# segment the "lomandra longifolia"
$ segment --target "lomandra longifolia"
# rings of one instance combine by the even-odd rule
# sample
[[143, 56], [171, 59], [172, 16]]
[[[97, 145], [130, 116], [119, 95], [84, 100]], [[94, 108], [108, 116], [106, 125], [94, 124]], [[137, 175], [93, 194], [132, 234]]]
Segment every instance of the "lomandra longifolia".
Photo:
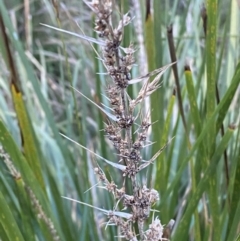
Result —
[[[146, 221], [150, 215], [152, 205], [159, 200], [159, 194], [155, 189], [149, 188], [144, 184], [139, 183], [137, 176], [140, 171], [146, 168], [156, 160], [164, 148], [160, 149], [150, 160], [143, 160], [141, 150], [146, 146], [151, 124], [150, 119], [150, 111], [140, 108], [140, 111], [135, 109], [137, 105], [141, 103], [156, 90], [160, 87], [159, 81], [161, 76], [170, 65], [158, 69], [143, 76], [133, 79], [130, 72], [135, 62], [134, 56], [135, 48], [131, 43], [128, 47], [121, 47], [121, 42], [123, 38], [124, 27], [130, 23], [133, 19], [128, 12], [127, 14], [120, 16], [120, 20], [116, 27], [112, 25], [112, 12], [113, 6], [111, 0], [95, 0], [84, 2], [89, 6], [96, 16], [95, 25], [95, 30], [100, 38], [98, 39], [72, 33], [62, 30], [57, 30], [77, 36], [100, 45], [102, 50], [100, 54], [100, 58], [105, 68], [113, 83], [107, 86], [106, 92], [110, 105], [110, 111], [100, 106], [97, 106], [108, 116], [108, 120], [105, 126], [105, 132], [107, 137], [112, 143], [115, 148], [119, 158], [118, 163], [110, 161], [84, 147], [79, 144], [82, 148], [86, 149], [107, 164], [119, 169], [122, 173], [123, 179], [123, 186], [119, 187], [113, 180], [108, 180], [103, 170], [98, 165], [94, 170], [99, 180], [107, 191], [113, 194], [115, 202], [113, 210], [109, 211], [95, 207], [85, 203], [78, 202], [92, 207], [99, 210], [107, 214], [108, 220], [107, 225], [114, 225], [118, 227], [120, 231], [119, 236], [126, 240], [137, 241], [135, 240], [148, 241], [168, 240], [169, 235], [164, 235], [166, 232], [158, 217], [153, 214], [152, 222], [147, 228]], [[144, 82], [135, 99], [131, 99], [127, 93], [128, 86], [140, 82]], [[126, 193], [125, 184], [126, 179], [130, 180], [132, 190], [131, 194]], [[136, 132], [132, 132], [133, 126], [138, 121], [140, 123]], [[136, 222], [139, 234], [135, 232], [134, 226]], [[149, 78], [154, 75], [157, 75], [150, 83]], [[124, 210], [119, 210], [120, 202]], [[129, 209], [131, 213], [122, 212]], [[85, 97], [80, 91], [79, 93]]]

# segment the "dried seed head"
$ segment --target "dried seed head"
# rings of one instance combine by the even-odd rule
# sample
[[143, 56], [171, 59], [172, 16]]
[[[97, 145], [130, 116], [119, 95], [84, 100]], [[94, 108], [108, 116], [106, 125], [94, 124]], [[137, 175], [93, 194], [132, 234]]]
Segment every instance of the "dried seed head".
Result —
[[120, 228], [121, 235], [123, 235], [126, 240], [134, 241], [138, 241], [137, 240], [135, 233], [132, 230], [132, 228], [130, 222], [126, 221], [125, 221], [122, 219], [116, 216], [111, 216], [109, 221], [117, 226], [121, 227]]
[[134, 117], [131, 115], [127, 116], [121, 116], [117, 122], [118, 126], [122, 129], [129, 129], [132, 125], [134, 121]]
[[109, 23], [110, 23], [110, 18], [112, 11], [112, 1], [110, 0], [103, 0], [99, 1], [97, 0], [93, 0], [90, 2], [85, 1], [85, 2], [92, 10], [97, 16], [98, 19], [95, 22], [95, 31], [98, 33], [99, 37], [108, 37], [111, 31], [109, 28], [111, 27]]
[[111, 184], [109, 181], [108, 184], [107, 183], [106, 187], [109, 192], [115, 193], [117, 186], [112, 180]]
[[126, 166], [126, 168], [123, 173], [123, 176], [128, 176], [130, 178], [137, 176], [136, 175], [139, 171], [138, 167], [135, 166], [135, 164], [130, 164]]
[[154, 221], [153, 219], [152, 225], [151, 223], [149, 226], [149, 228], [145, 233], [145, 237], [144, 241], [151, 241], [149, 240], [153, 241], [164, 240], [162, 239], [163, 231], [163, 227], [159, 219], [158, 218], [157, 216]]
[[[147, 138], [149, 128], [151, 124], [149, 113], [144, 117], [136, 133], [135, 142], [132, 141], [132, 126], [138, 117], [134, 116], [134, 109], [145, 97], [150, 95], [160, 86], [159, 81], [164, 70], [169, 66], [155, 70], [147, 74], [136, 79], [131, 79], [130, 71], [135, 61], [134, 56], [135, 50], [132, 44], [126, 48], [120, 46], [123, 35], [123, 28], [130, 23], [131, 19], [128, 13], [123, 16], [115, 28], [112, 25], [111, 19], [112, 7], [112, 0], [94, 0], [85, 3], [96, 13], [97, 19], [95, 22], [95, 30], [101, 38], [102, 54], [102, 59], [105, 67], [114, 84], [112, 86], [108, 86], [106, 91], [114, 118], [110, 119], [114, 121], [106, 125], [105, 130], [107, 138], [113, 143], [114, 147], [118, 150], [119, 162], [124, 161], [124, 164], [114, 163], [103, 158], [110, 165], [117, 168], [123, 172], [123, 176], [131, 179], [132, 185], [132, 194], [130, 195], [125, 193], [125, 177], [124, 184], [119, 190], [113, 181], [109, 182], [100, 167], [95, 168], [95, 172], [103, 183], [106, 190], [112, 192], [117, 201], [113, 211], [107, 213], [109, 217], [109, 224], [113, 224], [119, 227], [121, 234], [126, 240], [138, 241], [132, 227], [133, 222], [137, 222], [139, 232], [141, 240], [147, 241], [157, 241], [162, 240], [163, 228], [158, 218], [153, 221], [148, 230], [144, 233], [144, 220], [149, 217], [152, 205], [159, 200], [159, 195], [156, 190], [147, 188], [144, 184], [140, 189], [136, 176], [139, 171], [149, 166], [160, 154], [162, 150], [158, 151], [149, 161], [142, 162], [141, 150]], [[131, 100], [127, 93], [126, 89], [129, 84], [133, 84], [141, 81], [145, 79], [149, 80], [152, 75], [158, 75], [152, 80], [144, 83], [135, 100]], [[119, 212], [117, 210], [120, 201], [125, 209], [131, 209], [131, 214]]]
[[134, 201], [134, 196], [128, 195], [124, 195], [123, 203], [124, 207], [128, 207], [134, 205], [135, 199]]
[[120, 198], [124, 197], [125, 193], [125, 188], [123, 187], [120, 189], [116, 189], [115, 195], [116, 199], [122, 199]]
[[98, 176], [99, 180], [103, 182], [104, 183], [109, 183], [104, 173], [99, 167], [95, 167], [94, 170], [95, 172]]

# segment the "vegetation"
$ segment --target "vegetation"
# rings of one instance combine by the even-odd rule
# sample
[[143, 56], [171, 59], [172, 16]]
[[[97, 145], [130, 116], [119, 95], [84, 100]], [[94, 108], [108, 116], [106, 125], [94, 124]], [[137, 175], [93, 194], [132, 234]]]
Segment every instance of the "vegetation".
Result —
[[[124, 96], [126, 103], [130, 104], [129, 99], [135, 99], [143, 89], [141, 102], [132, 114], [139, 116], [131, 127], [131, 132], [121, 130], [121, 137], [133, 138], [128, 147], [137, 142], [144, 118], [150, 115], [152, 124], [146, 132], [147, 141], [139, 152], [142, 160], [152, 160], [137, 165], [143, 167], [136, 177], [124, 178], [116, 163], [123, 165], [129, 161], [109, 139], [110, 132], [104, 132], [110, 124], [109, 119], [119, 111], [110, 104], [109, 87], [115, 77], [106, 75], [106, 50], [102, 50], [103, 40], [97, 35], [106, 36], [106, 28], [94, 30], [94, 23], [99, 17], [91, 4], [98, 1], [86, 1], [90, 7], [83, 1], [69, 1], [65, 3], [56, 1], [0, 1], [0, 61], [1, 65], [0, 76], [0, 160], [0, 241], [25, 240], [125, 240], [150, 240], [149, 231], [154, 220], [160, 220], [162, 235], [151, 239], [187, 240], [240, 241], [240, 223], [240, 111], [240, 65], [239, 6], [237, 1], [208, 0], [204, 3], [197, 0], [114, 1], [110, 23], [117, 28], [128, 11], [131, 22], [124, 27], [121, 44], [126, 49], [132, 42], [136, 64], [125, 77], [132, 83], [140, 76], [145, 76], [142, 81], [129, 85]], [[116, 189], [110, 193], [105, 189], [113, 180], [118, 189], [125, 188], [124, 193], [140, 198], [142, 190], [158, 192], [160, 197], [153, 200], [150, 214], [142, 224], [130, 205], [124, 205], [125, 197], [116, 199]], [[124, 217], [136, 222], [131, 225], [132, 236], [127, 236], [123, 229], [123, 224], [109, 215], [109, 210], [130, 213]], [[145, 98], [147, 87], [142, 89], [147, 79], [157, 80], [161, 77], [161, 88], [155, 88], [149, 99]], [[110, 1], [102, 0], [105, 5]], [[161, 149], [161, 155], [155, 155]], [[123, 162], [117, 163], [122, 158]]]

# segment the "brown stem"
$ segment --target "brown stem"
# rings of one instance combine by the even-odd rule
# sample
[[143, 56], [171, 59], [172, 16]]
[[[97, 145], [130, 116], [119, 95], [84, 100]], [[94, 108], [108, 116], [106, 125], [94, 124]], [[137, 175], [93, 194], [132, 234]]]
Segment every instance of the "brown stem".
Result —
[[[172, 66], [175, 79], [176, 88], [178, 101], [179, 108], [183, 123], [186, 132], [187, 132], [187, 128], [186, 121], [184, 113], [182, 101], [181, 92], [180, 86], [178, 73], [177, 68], [177, 63], [173, 65]], [[173, 63], [177, 61], [175, 48], [173, 39], [172, 28], [172, 24], [168, 27], [167, 32], [167, 36], [169, 47], [172, 64]]]

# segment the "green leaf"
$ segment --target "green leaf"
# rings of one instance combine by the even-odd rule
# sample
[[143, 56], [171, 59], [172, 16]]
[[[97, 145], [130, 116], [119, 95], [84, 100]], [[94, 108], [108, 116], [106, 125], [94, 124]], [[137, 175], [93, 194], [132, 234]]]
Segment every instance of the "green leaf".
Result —
[[185, 70], [185, 74], [187, 90], [188, 93], [189, 101], [191, 109], [191, 113], [194, 125], [195, 131], [197, 136], [199, 136], [201, 132], [201, 127], [202, 125], [199, 111], [197, 103], [197, 100], [194, 87], [192, 78], [192, 74], [190, 70]]
[[63, 144], [62, 139], [61, 139], [57, 129], [54, 121], [53, 116], [49, 108], [49, 106], [41, 93], [39, 83], [37, 79], [32, 66], [29, 62], [23, 50], [21, 43], [18, 38], [12, 24], [11, 20], [9, 19], [8, 12], [2, 0], [0, 0], [0, 11], [6, 27], [8, 29], [9, 37], [10, 42], [11, 41], [12, 45], [18, 54], [24, 67], [27, 74], [27, 78], [31, 83], [35, 92], [40, 105], [44, 111], [46, 119], [53, 133], [55, 139], [58, 144], [60, 150], [65, 159], [69, 159], [69, 153], [67, 149]]
[[199, 137], [197, 139], [190, 152], [186, 158], [182, 161], [181, 165], [178, 169], [177, 174], [176, 174], [174, 179], [171, 183], [162, 199], [167, 199], [173, 189], [178, 182], [181, 177], [182, 173], [186, 166], [186, 165], [197, 149], [202, 141], [204, 140], [204, 138], [209, 131], [209, 130], [211, 127], [212, 123], [214, 123], [215, 118], [218, 113], [228, 99], [231, 94], [232, 88], [234, 85], [233, 81], [231, 85], [229, 88], [226, 92], [224, 96], [219, 104], [213, 113], [213, 114], [206, 124], [204, 126]]
[[238, 229], [238, 227], [240, 220], [240, 215], [239, 217], [240, 209], [240, 201], [239, 197], [240, 183], [240, 150], [236, 161], [237, 162], [236, 173], [234, 179], [234, 183], [233, 192], [230, 205], [230, 209], [228, 227], [228, 232], [230, 232], [227, 240], [230, 241], [234, 239], [235, 234]]
[[16, 196], [18, 199], [20, 206], [19, 211], [21, 219], [21, 229], [24, 237], [28, 237], [29, 240], [33, 240], [35, 239], [35, 235], [34, 230], [32, 224], [32, 220], [34, 219], [34, 215], [32, 211], [31, 205], [31, 201], [28, 196], [26, 192], [25, 185], [21, 177], [16, 179], [15, 180], [15, 181], [17, 188]]
[[[8, 205], [1, 192], [0, 193], [0, 205], [1, 209], [0, 220], [2, 226], [4, 230], [6, 235], [7, 235], [9, 240], [14, 241], [24, 241], [24, 239], [21, 232], [20, 231], [12, 213]], [[3, 236], [0, 237], [3, 238]]]
[[22, 98], [22, 94], [20, 92], [16, 92], [16, 90], [14, 86], [12, 84], [11, 88], [12, 90], [13, 100], [15, 107], [18, 119], [20, 125], [20, 129], [22, 134], [24, 153], [28, 162], [40, 185], [45, 192], [45, 187], [42, 175], [40, 163], [40, 154], [39, 145], [36, 137], [26, 109]]
[[6, 128], [1, 120], [0, 121], [0, 143], [2, 144], [3, 148], [9, 155], [15, 167], [19, 171], [24, 182], [34, 193], [42, 208], [48, 217], [51, 219], [55, 226], [56, 230], [57, 230], [60, 237], [62, 236], [62, 233], [55, 219], [54, 218], [50, 208], [48, 200], [46, 198], [45, 194], [41, 188], [39, 183], [28, 164], [28, 163], [18, 148], [12, 137]]
[[[220, 158], [228, 144], [229, 141], [232, 136], [233, 132], [230, 128], [228, 130], [221, 141], [214, 154], [210, 162], [210, 164], [206, 171], [204, 173], [203, 177], [199, 183], [196, 190], [192, 195], [189, 202], [186, 210], [172, 239], [172, 241], [181, 240], [186, 240], [190, 223], [191, 221], [191, 217], [194, 212], [201, 197], [203, 193], [207, 188], [209, 184], [209, 181], [211, 181], [212, 176], [214, 173], [217, 165], [220, 159]], [[221, 232], [221, 229], [216, 231]]]
[[[207, 28], [206, 51], [206, 57], [207, 79], [207, 91], [206, 95], [207, 103], [207, 119], [209, 119], [212, 115], [215, 109], [216, 83], [216, 44], [217, 22], [217, 0], [207, 0]], [[214, 122], [207, 135], [208, 143], [208, 154], [210, 155], [214, 152], [215, 140], [215, 133]]]
[[220, 110], [219, 113], [217, 120], [216, 129], [218, 131], [220, 129], [221, 125], [223, 122], [231, 103], [232, 103], [233, 98], [239, 86], [240, 82], [240, 62], [239, 62], [236, 68], [235, 73], [231, 81], [231, 86], [229, 88], [231, 92], [228, 98]]

